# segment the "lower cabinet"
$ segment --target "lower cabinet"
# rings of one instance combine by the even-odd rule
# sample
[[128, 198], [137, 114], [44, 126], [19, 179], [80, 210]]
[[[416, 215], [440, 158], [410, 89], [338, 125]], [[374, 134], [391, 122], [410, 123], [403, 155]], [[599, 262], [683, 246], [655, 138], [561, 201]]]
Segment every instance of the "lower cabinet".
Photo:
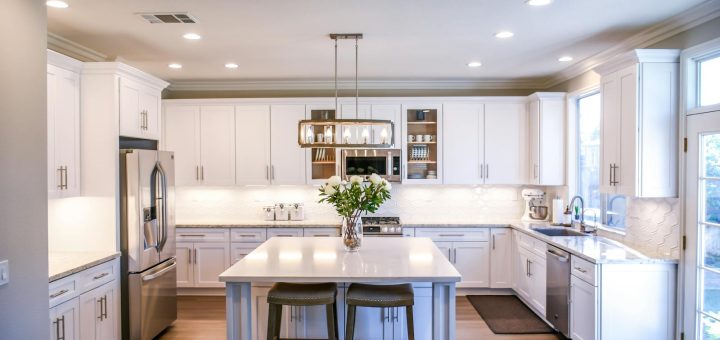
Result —
[[52, 340], [75, 340], [80, 339], [79, 333], [80, 325], [80, 313], [79, 302], [77, 298], [75, 298], [54, 307], [50, 309], [50, 332]]
[[[356, 311], [355, 332], [355, 339], [394, 340], [408, 340], [407, 325], [407, 317], [405, 308], [374, 308], [358, 307]], [[283, 306], [280, 338], [327, 338], [326, 314], [324, 306], [299, 307]], [[432, 289], [429, 284], [414, 287], [415, 299], [413, 309], [414, 333], [416, 340], [432, 340]], [[257, 340], [267, 339], [267, 328], [268, 314], [267, 293], [270, 287], [252, 287], [253, 336]], [[338, 319], [340, 339], [344, 339], [345, 324], [347, 311], [346, 310], [344, 296], [346, 292], [346, 287], [339, 287], [338, 292]]]
[[117, 339], [118, 330], [119, 310], [118, 302], [119, 300], [119, 286], [117, 281], [113, 281], [83, 294], [79, 297], [80, 307], [80, 339], [84, 340], [88, 339], [109, 340]]
[[597, 315], [596, 311], [597, 301], [597, 288], [591, 284], [584, 281], [571, 274], [570, 285], [570, 294], [571, 298], [570, 307], [570, 335], [573, 340], [593, 340], [598, 339], [597, 333], [596, 322]]
[[416, 237], [428, 237], [432, 239], [440, 250], [462, 275], [462, 281], [457, 284], [457, 288], [486, 288], [490, 286], [490, 228], [422, 228], [415, 231]]
[[490, 288], [512, 288], [513, 271], [508, 268], [512, 268], [513, 261], [512, 250], [512, 230], [509, 228], [491, 228], [490, 251]]
[[[539, 250], [539, 246], [531, 248], [526, 248], [522, 242], [516, 242], [516, 246], [517, 252], [515, 257], [517, 260], [515, 263], [515, 282], [514, 287], [517, 294], [537, 312], [540, 316], [545, 317], [546, 307], [546, 260], [543, 252], [541, 256]], [[525, 235], [517, 234], [515, 236], [516, 240]]]
[[226, 285], [218, 279], [220, 274], [230, 267], [230, 248], [228, 243], [211, 242], [207, 243], [183, 243], [176, 243], [177, 263], [178, 287], [222, 288]]
[[64, 278], [49, 283], [49, 316], [50, 340], [117, 340], [120, 336], [120, 306], [119, 259], [115, 259], [108, 262], [97, 265]]

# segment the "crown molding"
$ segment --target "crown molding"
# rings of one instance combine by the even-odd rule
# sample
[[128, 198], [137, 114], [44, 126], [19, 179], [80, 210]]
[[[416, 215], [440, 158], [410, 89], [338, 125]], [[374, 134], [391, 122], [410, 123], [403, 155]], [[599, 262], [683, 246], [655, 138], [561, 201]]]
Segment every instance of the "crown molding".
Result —
[[83, 62], [60, 53], [51, 50], [47, 50], [47, 62], [48, 64], [78, 73], [82, 71], [83, 66]]
[[720, 17], [720, 0], [709, 0], [661, 22], [645, 30], [626, 39], [620, 43], [604, 51], [589, 57], [561, 71], [548, 79], [541, 88], [548, 88], [578, 76], [584, 73], [592, 70], [596, 67], [625, 52], [646, 47], [707, 22], [716, 18]]
[[47, 48], [50, 50], [87, 62], [97, 62], [106, 61], [108, 57], [104, 54], [72, 41], [53, 33], [48, 32], [47, 37]]
[[[444, 79], [412, 80], [360, 80], [357, 85], [364, 90], [436, 90], [440, 89], [461, 90], [494, 89], [539, 89], [547, 80], [543, 78], [530, 78], [528, 79], [478, 79], [466, 80]], [[172, 81], [169, 90], [174, 91], [212, 91], [235, 90], [329, 90], [334, 89], [334, 82], [330, 80], [224, 80], [184, 81]], [[355, 89], [355, 81], [338, 81], [338, 89], [343, 90]]]
[[167, 87], [169, 83], [134, 67], [120, 62], [94, 62], [90, 63], [84, 63], [83, 68], [83, 75], [96, 75], [119, 74], [132, 79], [138, 81], [155, 88], [161, 90]]

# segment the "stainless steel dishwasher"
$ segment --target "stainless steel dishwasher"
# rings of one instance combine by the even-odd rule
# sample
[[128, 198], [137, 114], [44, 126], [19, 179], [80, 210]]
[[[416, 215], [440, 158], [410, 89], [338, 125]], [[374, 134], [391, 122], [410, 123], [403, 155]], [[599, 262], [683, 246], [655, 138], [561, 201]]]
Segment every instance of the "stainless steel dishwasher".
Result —
[[570, 254], [558, 248], [548, 245], [547, 252], [546, 301], [547, 305], [546, 312], [546, 319], [560, 332], [569, 338], [569, 305], [570, 283]]

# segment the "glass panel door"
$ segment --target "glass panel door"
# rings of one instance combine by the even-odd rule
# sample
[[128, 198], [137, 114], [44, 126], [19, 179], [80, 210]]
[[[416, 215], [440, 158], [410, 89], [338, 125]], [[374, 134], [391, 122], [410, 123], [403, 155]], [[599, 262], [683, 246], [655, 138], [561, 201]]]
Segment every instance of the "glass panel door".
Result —
[[686, 189], [686, 234], [688, 238], [688, 247], [685, 260], [686, 265], [685, 280], [686, 287], [685, 304], [685, 329], [689, 339], [707, 339], [720, 340], [720, 112], [712, 112], [688, 117], [687, 131], [688, 141]]

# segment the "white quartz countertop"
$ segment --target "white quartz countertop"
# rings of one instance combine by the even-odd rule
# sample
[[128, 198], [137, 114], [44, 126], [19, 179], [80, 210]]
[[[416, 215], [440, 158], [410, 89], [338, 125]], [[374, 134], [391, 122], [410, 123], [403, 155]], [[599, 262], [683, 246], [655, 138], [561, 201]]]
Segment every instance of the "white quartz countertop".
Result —
[[93, 252], [49, 252], [49, 282], [55, 281], [94, 266], [111, 260], [120, 256], [120, 253], [116, 251], [97, 251]]
[[339, 237], [330, 238], [271, 238], [220, 275], [220, 280], [226, 282], [363, 282], [371, 283], [386, 282], [459, 282], [462, 276], [429, 238], [393, 238], [365, 237], [362, 246], [357, 252], [346, 252]]

